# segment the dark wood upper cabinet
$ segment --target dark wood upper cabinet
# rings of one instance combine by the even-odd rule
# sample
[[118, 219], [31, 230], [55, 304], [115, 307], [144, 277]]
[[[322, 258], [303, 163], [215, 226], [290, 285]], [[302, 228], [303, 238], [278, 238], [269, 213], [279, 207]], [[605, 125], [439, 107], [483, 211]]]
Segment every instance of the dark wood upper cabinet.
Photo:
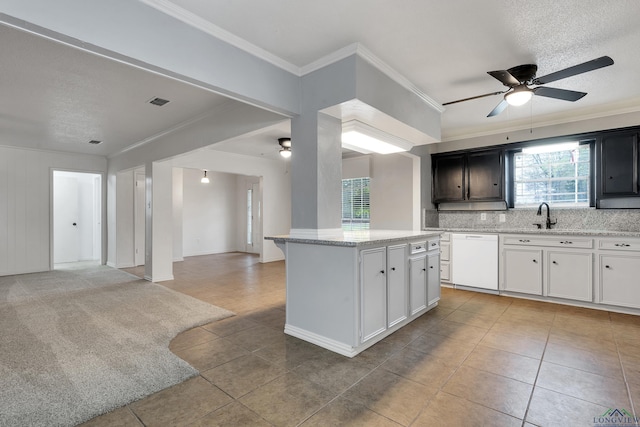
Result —
[[625, 134], [619, 135], [606, 136], [602, 138], [601, 147], [601, 189], [603, 197], [612, 196], [636, 195], [639, 193], [638, 176], [638, 141], [637, 134]]
[[453, 201], [460, 201], [464, 200], [466, 192], [464, 175], [465, 169], [465, 154], [454, 155], [438, 156], [433, 158], [433, 168], [434, 172], [433, 179], [433, 196], [434, 202]]
[[493, 201], [504, 200], [504, 153], [502, 149], [452, 154], [434, 155], [432, 159], [433, 171], [433, 195], [432, 199], [434, 203], [470, 201]]
[[503, 184], [504, 180], [504, 167], [502, 150], [490, 150], [492, 151], [472, 152], [467, 155], [468, 187], [468, 201], [504, 200]]

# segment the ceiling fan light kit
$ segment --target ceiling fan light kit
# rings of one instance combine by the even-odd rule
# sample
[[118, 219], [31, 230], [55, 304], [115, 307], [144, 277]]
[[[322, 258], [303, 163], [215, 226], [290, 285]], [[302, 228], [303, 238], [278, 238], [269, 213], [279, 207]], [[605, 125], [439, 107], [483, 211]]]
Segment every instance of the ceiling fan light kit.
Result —
[[[608, 56], [604, 56], [540, 77], [536, 79], [537, 64], [526, 64], [513, 67], [507, 70], [491, 71], [487, 73], [504, 84], [508, 89], [501, 92], [494, 92], [444, 103], [443, 106], [504, 93], [504, 99], [486, 117], [492, 117], [499, 114], [509, 105], [519, 106], [527, 103], [534, 94], [545, 97], [574, 102], [584, 97], [588, 93], [541, 86], [552, 82], [612, 65], [614, 61]], [[532, 84], [538, 87], [531, 88]]]
[[281, 147], [279, 151], [280, 155], [284, 158], [290, 158], [292, 154], [291, 149], [291, 139], [289, 138], [278, 138], [278, 142]]

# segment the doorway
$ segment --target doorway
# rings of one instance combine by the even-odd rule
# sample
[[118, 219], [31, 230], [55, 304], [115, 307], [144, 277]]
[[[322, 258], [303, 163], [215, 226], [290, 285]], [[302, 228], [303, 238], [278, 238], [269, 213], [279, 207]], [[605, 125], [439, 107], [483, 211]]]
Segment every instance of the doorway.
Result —
[[53, 269], [63, 264], [75, 263], [92, 264], [97, 265], [101, 263], [102, 253], [102, 178], [99, 174], [63, 171], [53, 171], [53, 207], [52, 211], [53, 221], [52, 237], [53, 241]]

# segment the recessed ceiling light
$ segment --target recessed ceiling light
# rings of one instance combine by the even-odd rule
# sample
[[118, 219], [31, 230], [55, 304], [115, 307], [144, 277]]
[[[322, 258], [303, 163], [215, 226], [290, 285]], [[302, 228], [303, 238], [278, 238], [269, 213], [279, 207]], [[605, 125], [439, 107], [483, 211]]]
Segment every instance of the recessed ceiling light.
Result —
[[102, 141], [98, 140], [91, 140], [90, 139], [89, 144], [92, 144], [97, 145], [102, 143]]
[[153, 105], [159, 106], [163, 106], [169, 102], [171, 101], [162, 98], [156, 97], [155, 97], [151, 99], [147, 102]]

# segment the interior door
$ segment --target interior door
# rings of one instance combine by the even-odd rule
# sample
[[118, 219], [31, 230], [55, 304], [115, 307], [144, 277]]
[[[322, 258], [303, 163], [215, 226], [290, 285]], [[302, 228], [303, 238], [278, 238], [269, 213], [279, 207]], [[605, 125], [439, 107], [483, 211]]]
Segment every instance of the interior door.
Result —
[[134, 213], [135, 218], [134, 227], [134, 262], [136, 266], [145, 265], [145, 176], [142, 174], [136, 174]]
[[78, 199], [78, 182], [76, 178], [65, 176], [56, 176], [54, 173], [53, 204], [53, 218], [54, 264], [61, 263], [78, 262], [80, 257], [80, 233], [78, 225], [79, 212]]

